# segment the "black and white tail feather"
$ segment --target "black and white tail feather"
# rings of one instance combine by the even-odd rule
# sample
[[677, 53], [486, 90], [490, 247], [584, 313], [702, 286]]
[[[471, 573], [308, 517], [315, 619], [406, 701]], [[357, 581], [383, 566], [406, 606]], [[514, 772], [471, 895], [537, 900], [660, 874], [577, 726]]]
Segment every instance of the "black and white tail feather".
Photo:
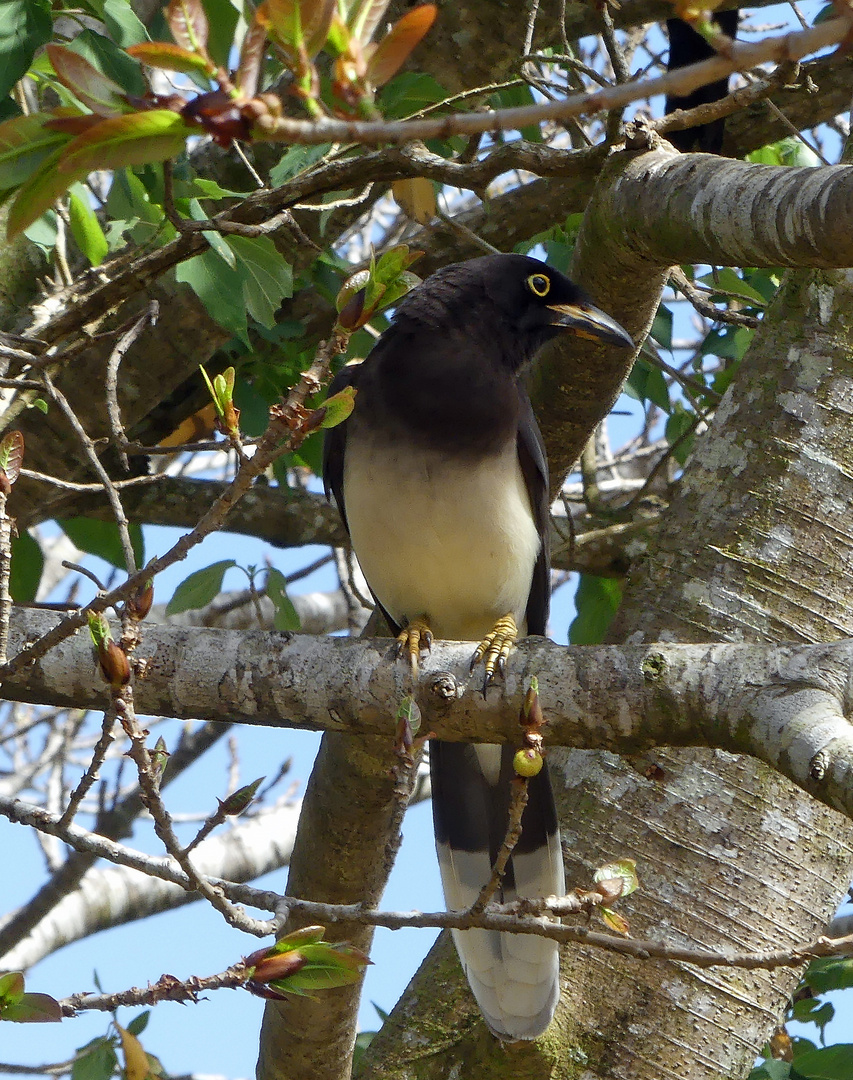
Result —
[[[465, 910], [475, 902], [491, 875], [492, 867], [506, 832], [513, 753], [513, 747], [433, 742], [430, 751], [430, 761], [436, 843], [445, 899], [450, 910]], [[541, 1035], [549, 1025], [559, 1000], [559, 960], [557, 943], [542, 937], [474, 929], [452, 932], [466, 977], [486, 1022], [495, 1035], [505, 1040], [531, 1040]], [[564, 867], [548, 768], [528, 781], [528, 801], [522, 820], [522, 831], [495, 899], [500, 902], [565, 894]]]

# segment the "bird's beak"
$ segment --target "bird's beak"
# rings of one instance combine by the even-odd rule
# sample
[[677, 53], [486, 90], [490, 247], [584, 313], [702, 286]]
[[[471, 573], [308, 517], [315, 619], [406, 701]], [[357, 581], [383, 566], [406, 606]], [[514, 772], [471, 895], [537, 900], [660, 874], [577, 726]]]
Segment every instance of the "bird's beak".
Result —
[[624, 328], [603, 311], [592, 305], [555, 304], [546, 306], [554, 313], [550, 324], [582, 338], [623, 347], [633, 348], [635, 343]]

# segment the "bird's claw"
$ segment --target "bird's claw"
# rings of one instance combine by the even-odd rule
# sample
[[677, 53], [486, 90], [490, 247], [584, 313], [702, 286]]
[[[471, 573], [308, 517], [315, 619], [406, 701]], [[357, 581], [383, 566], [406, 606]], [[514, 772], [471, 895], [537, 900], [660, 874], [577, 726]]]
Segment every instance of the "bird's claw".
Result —
[[433, 634], [424, 618], [419, 617], [413, 620], [398, 634], [394, 651], [395, 660], [405, 655], [407, 657], [412, 671], [417, 673], [421, 652], [429, 652], [433, 641]]
[[510, 652], [518, 637], [518, 628], [512, 615], [508, 614], [497, 620], [492, 630], [479, 644], [472, 657], [470, 668], [471, 672], [482, 659], [485, 669], [482, 690], [484, 697], [495, 678], [496, 673], [505, 678], [507, 660]]

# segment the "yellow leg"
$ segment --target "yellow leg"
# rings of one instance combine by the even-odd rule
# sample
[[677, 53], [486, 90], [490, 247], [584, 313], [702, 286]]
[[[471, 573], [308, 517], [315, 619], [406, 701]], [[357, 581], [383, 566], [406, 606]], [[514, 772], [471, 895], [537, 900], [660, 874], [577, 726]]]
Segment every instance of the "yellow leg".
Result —
[[417, 672], [420, 655], [422, 651], [429, 652], [434, 637], [424, 616], [420, 616], [408, 623], [396, 638], [395, 657], [407, 656], [413, 672]]
[[512, 648], [518, 637], [518, 628], [512, 615], [508, 614], [497, 620], [492, 630], [479, 644], [471, 660], [471, 671], [482, 659], [485, 667], [485, 674], [483, 688], [484, 694], [492, 682], [497, 671], [502, 677], [505, 673], [506, 661]]

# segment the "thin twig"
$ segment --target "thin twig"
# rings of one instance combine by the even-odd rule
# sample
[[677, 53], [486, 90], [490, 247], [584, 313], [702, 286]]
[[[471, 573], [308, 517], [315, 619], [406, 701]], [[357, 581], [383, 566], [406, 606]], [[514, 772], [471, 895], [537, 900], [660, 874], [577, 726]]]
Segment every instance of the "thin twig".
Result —
[[122, 422], [117, 389], [117, 380], [119, 367], [124, 356], [141, 334], [146, 325], [153, 327], [159, 315], [159, 303], [155, 300], [151, 300], [146, 311], [139, 316], [119, 339], [109, 356], [106, 373], [105, 386], [107, 409], [113, 436], [120, 461], [125, 471], [129, 471], [129, 464], [126, 452], [127, 439]]
[[[49, 484], [65, 490], [80, 492], [93, 492], [103, 490], [103, 485], [99, 483], [78, 483], [51, 476], [34, 470], [21, 468], [20, 475], [36, 481]], [[117, 490], [142, 485], [150, 485], [160, 482], [163, 478], [162, 474], [156, 475], [147, 475], [112, 481]], [[216, 449], [222, 449], [222, 443], [213, 444]], [[183, 447], [179, 447], [169, 452], [181, 451]], [[128, 444], [128, 448], [133, 452], [133, 444]]]
[[130, 744], [128, 753], [136, 764], [143, 803], [152, 815], [155, 831], [167, 851], [186, 874], [188, 888], [199, 892], [232, 926], [250, 933], [265, 932], [266, 924], [261, 928], [258, 920], [250, 918], [243, 910], [230, 902], [207, 878], [196, 871], [188, 854], [174, 832], [170, 816], [160, 794], [158, 780], [153, 771], [151, 757], [145, 743], [146, 735], [137, 722], [133, 701], [133, 688], [130, 683], [113, 692], [113, 706]]
[[720, 80], [736, 71], [746, 70], [767, 62], [795, 61], [843, 40], [850, 29], [847, 16], [828, 20], [808, 29], [751, 43], [736, 42], [727, 56], [719, 55], [653, 78], [567, 96], [561, 101], [534, 104], [487, 113], [463, 113], [414, 121], [344, 121], [325, 118], [311, 121], [268, 115], [260, 117], [256, 124], [259, 139], [316, 144], [327, 142], [354, 142], [368, 144], [399, 143], [487, 131], [507, 131], [550, 120], [560, 121], [570, 117], [622, 108], [632, 102], [661, 94], [684, 96], [704, 85]]
[[[700, 314], [712, 321], [728, 323], [754, 329], [758, 327], [760, 321], [758, 317], [732, 311], [719, 309], [689, 280], [680, 267], [673, 267], [670, 271], [670, 283], [673, 288], [683, 293]], [[742, 300], [746, 297], [737, 297]]]
[[475, 916], [481, 914], [490, 902], [500, 886], [506, 871], [508, 863], [522, 833], [521, 821], [528, 799], [528, 781], [521, 777], [514, 777], [511, 783], [507, 826], [504, 838], [493, 865], [490, 878], [469, 910], [469, 914]]
[[75, 790], [71, 794], [66, 808], [59, 820], [59, 825], [62, 829], [72, 822], [84, 798], [98, 778], [98, 773], [115, 738], [114, 727], [117, 716], [114, 707], [105, 712], [100, 736], [92, 754], [92, 758]]
[[[540, 936], [560, 941], [579, 942], [641, 958], [693, 964], [705, 968], [718, 966], [763, 969], [798, 966], [815, 957], [850, 955], [853, 950], [853, 935], [842, 938], [823, 937], [785, 949], [736, 953], [723, 953], [595, 932], [584, 926], [559, 925], [550, 918], [517, 914], [521, 911], [540, 911], [559, 916], [587, 913], [590, 907], [588, 894], [574, 893], [562, 898], [545, 898], [540, 902], [525, 899], [509, 905], [493, 905], [477, 916], [467, 912], [395, 912], [366, 910], [361, 903], [346, 905], [325, 904], [287, 896], [245, 885], [211, 879], [232, 901], [271, 911], [282, 905], [320, 923], [350, 923], [385, 927], [392, 930], [412, 927], [469, 929], [474, 927]], [[185, 875], [171, 860], [148, 856], [73, 825], [59, 830], [57, 817], [38, 807], [13, 799], [0, 798], [0, 812], [12, 821], [30, 825], [58, 837], [75, 849], [96, 852], [99, 856], [185, 888], [188, 883]], [[276, 923], [255, 921], [249, 932], [258, 937], [273, 933]]]
[[129, 523], [123, 509], [119, 494], [98, 456], [93, 442], [83, 427], [66, 397], [56, 386], [49, 371], [45, 369], [42, 374], [46, 390], [69, 421], [82, 446], [85, 455], [95, 473], [100, 479], [110, 504], [120, 537], [128, 574], [132, 575], [136, 573], [136, 559], [129, 531]]
[[78, 573], [86, 577], [93, 582], [100, 593], [106, 592], [105, 587], [95, 573], [82, 565], [69, 560], [62, 560], [61, 566], [70, 571]]

